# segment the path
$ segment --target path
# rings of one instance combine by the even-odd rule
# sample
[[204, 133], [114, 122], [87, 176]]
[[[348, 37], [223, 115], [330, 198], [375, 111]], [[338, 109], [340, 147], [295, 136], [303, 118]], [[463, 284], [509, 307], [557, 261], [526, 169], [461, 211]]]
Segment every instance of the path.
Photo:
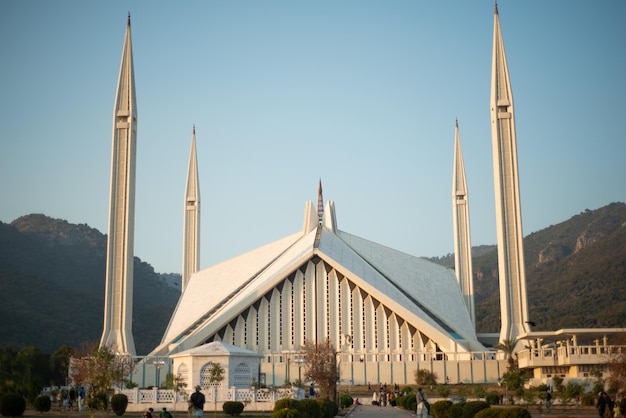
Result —
[[416, 418], [416, 414], [404, 409], [400, 407], [393, 407], [389, 406], [383, 407], [376, 406], [369, 404], [371, 405], [359, 405], [355, 406], [351, 412], [349, 413], [348, 417], [353, 418], [363, 418], [376, 417], [380, 418], [385, 417], [407, 418], [412, 416]]

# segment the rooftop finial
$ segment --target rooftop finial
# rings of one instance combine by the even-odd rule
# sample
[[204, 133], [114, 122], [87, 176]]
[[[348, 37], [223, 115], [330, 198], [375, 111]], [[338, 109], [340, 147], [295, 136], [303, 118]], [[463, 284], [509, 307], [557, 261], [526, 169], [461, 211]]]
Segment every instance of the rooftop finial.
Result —
[[195, 136], [196, 131], [195, 133], [195, 124], [193, 124], [193, 133]]
[[130, 11], [128, 12], [128, 16], [127, 25], [130, 26], [131, 24], [131, 18]]
[[320, 177], [318, 188], [318, 205], [317, 203], [318, 209], [318, 217], [321, 222], [323, 215], [324, 208], [323, 207], [323, 203], [322, 186], [321, 179]]
[[495, 14], [498, 14], [498, 9], [497, 0], [495, 0], [495, 4], [494, 9]]

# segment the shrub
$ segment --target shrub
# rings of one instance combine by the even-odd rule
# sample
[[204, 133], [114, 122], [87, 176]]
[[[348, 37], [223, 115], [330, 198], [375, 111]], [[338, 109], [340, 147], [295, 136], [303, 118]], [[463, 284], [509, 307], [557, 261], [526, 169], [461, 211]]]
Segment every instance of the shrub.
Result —
[[469, 401], [471, 402], [466, 402], [463, 408], [463, 418], [474, 418], [476, 414], [480, 411], [484, 409], [489, 408], [489, 404], [484, 401]]
[[224, 413], [231, 416], [237, 416], [241, 414], [242, 413], [244, 409], [244, 405], [242, 402], [234, 401], [228, 401], [224, 403], [222, 408]]
[[439, 401], [432, 404], [430, 412], [434, 418], [450, 418], [449, 411], [450, 407], [452, 406], [452, 402], [448, 400], [443, 401]]
[[111, 397], [111, 408], [117, 416], [123, 416], [126, 410], [128, 403], [128, 397], [124, 394], [116, 394]]
[[321, 416], [321, 406], [316, 399], [303, 399], [299, 401], [299, 408], [298, 408], [301, 413], [302, 418], [316, 418]]
[[463, 409], [465, 405], [465, 402], [461, 402], [459, 403], [454, 403], [450, 406], [449, 413], [448, 411], [450, 417], [458, 418], [463, 417]]
[[[411, 394], [404, 396], [397, 399], [396, 402], [397, 404], [402, 406], [404, 409], [412, 411], [416, 411], [417, 407], [417, 403], [416, 396], [412, 394]], [[402, 403], [400, 404], [397, 400], [401, 398], [402, 398]]]
[[411, 386], [407, 386], [402, 389], [402, 393], [412, 394], [411, 393], [413, 392], [413, 388]]
[[339, 405], [342, 409], [350, 407], [354, 403], [354, 399], [348, 394], [342, 394], [339, 399]]
[[17, 394], [12, 393], [8, 393], [1, 396], [0, 399], [0, 412], [2, 416], [6, 416], [13, 417], [22, 416], [26, 408], [26, 403], [25, 399], [21, 396]]
[[439, 397], [448, 397], [450, 393], [450, 389], [449, 386], [445, 385], [439, 385], [436, 387], [436, 391]]
[[475, 418], [499, 418], [500, 416], [500, 412], [503, 410], [499, 408], [487, 408], [478, 412], [475, 416]]
[[50, 411], [51, 407], [51, 401], [49, 396], [45, 396], [41, 395], [35, 398], [33, 402], [33, 406], [35, 410], [41, 413], [45, 412]]
[[339, 410], [338, 405], [334, 402], [327, 399], [316, 399], [320, 407], [320, 417], [325, 418], [330, 418], [334, 417], [338, 414]]
[[526, 408], [518, 407], [509, 407], [501, 410], [500, 413], [499, 418], [531, 418], [531, 414], [529, 412]]
[[100, 394], [95, 394], [94, 396], [87, 398], [87, 400], [86, 404], [90, 409], [97, 410], [106, 410], [108, 405], [108, 400], [106, 394], [102, 393], [98, 393]]
[[494, 391], [492, 391], [485, 395], [485, 401], [490, 405], [495, 405], [499, 404], [499, 398], [500, 400], [498, 393]]
[[485, 398], [487, 393], [487, 392], [484, 386], [479, 385], [474, 387], [474, 397], [478, 399]]
[[275, 405], [274, 410], [275, 411], [286, 409], [299, 409], [299, 401], [289, 398], [284, 398], [286, 399], [281, 399], [277, 401], [276, 401]]
[[292, 409], [286, 408], [278, 410], [274, 410], [271, 416], [271, 418], [302, 418], [302, 416], [298, 410], [294, 409]]

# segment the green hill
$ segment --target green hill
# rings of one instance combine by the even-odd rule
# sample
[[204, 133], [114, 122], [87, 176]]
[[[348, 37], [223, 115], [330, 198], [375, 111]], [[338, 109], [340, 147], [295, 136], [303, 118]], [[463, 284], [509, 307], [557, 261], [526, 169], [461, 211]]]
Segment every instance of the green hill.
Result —
[[[626, 203], [613, 203], [596, 210], [586, 210], [566, 221], [533, 233], [524, 238], [524, 245], [529, 319], [536, 323], [534, 331], [553, 330], [564, 328], [623, 327], [626, 323], [626, 235]], [[495, 247], [491, 252], [473, 258], [475, 299], [478, 332], [498, 332], [500, 325], [497, 254]]]
[[[106, 244], [106, 236], [86, 225], [74, 225], [62, 220], [52, 219], [42, 215], [29, 215], [19, 218], [10, 224], [0, 223], [0, 316], [3, 320], [3, 325], [0, 329], [0, 343], [16, 347], [32, 345], [50, 353], [63, 344], [78, 347], [85, 343], [99, 341], [103, 326]], [[179, 290], [167, 285], [164, 275], [157, 274], [150, 265], [135, 257], [134, 263], [133, 322], [133, 331], [138, 354], [146, 354], [157, 345], [162, 336], [179, 296]]]

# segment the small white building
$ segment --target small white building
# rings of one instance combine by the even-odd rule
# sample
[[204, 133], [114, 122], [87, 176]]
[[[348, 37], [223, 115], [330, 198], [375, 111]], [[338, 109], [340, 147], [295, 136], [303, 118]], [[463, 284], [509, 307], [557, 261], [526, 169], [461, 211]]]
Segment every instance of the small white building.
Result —
[[258, 381], [262, 355], [258, 353], [219, 341], [216, 341], [174, 354], [170, 356], [173, 363], [173, 375], [186, 385], [186, 391], [189, 393], [193, 392], [195, 387], [199, 385], [203, 390], [216, 385], [210, 382], [209, 371], [213, 364], [218, 363], [224, 370], [224, 378], [220, 386], [227, 388], [249, 389], [253, 380]]

